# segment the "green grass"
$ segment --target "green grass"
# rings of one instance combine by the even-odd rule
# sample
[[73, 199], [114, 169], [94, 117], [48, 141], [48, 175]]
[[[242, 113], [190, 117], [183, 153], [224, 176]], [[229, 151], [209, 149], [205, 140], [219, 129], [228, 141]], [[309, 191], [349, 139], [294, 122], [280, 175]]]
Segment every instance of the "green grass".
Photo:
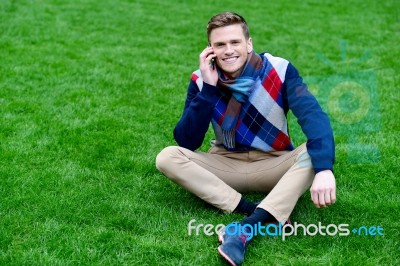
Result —
[[[293, 220], [307, 225], [312, 223], [333, 224], [347, 223], [351, 227], [379, 225], [384, 228], [384, 237], [358, 236], [351, 235], [347, 237], [295, 236], [283, 241], [278, 238], [257, 237], [247, 253], [245, 265], [399, 265], [399, 147], [399, 82], [400, 5], [398, 1], [295, 1], [183, 1], [139, 0], [92, 1], [2, 0], [0, 5], [0, 265], [225, 265], [216, 251], [218, 245], [215, 237], [187, 235], [187, 223], [194, 218], [198, 223], [225, 224], [242, 218], [236, 214], [224, 214], [209, 206], [163, 177], [154, 167], [155, 156], [163, 147], [175, 144], [171, 133], [181, 113], [191, 72], [197, 68], [198, 53], [206, 46], [205, 26], [211, 15], [226, 10], [235, 10], [247, 18], [257, 52], [265, 51], [290, 59], [305, 78], [332, 120], [337, 144], [337, 161], [335, 169], [338, 189], [338, 203], [325, 210], [314, 209], [307, 192], [301, 199], [293, 214]], [[371, 97], [368, 114], [357, 123], [343, 124], [329, 104], [329, 97], [333, 86], [356, 81]], [[356, 95], [344, 95], [340, 100], [339, 115], [348, 116], [363, 104]], [[305, 140], [292, 118], [290, 122], [295, 144]], [[211, 130], [201, 150], [205, 151], [212, 136]], [[255, 199], [261, 195], [248, 195]]]

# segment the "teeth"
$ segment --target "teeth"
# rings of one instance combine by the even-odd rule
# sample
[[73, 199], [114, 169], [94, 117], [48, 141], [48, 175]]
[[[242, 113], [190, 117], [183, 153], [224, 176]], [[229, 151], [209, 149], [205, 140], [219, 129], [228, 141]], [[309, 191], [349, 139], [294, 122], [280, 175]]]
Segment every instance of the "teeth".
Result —
[[226, 62], [232, 62], [236, 60], [238, 58], [236, 57], [230, 57], [232, 58], [227, 58], [223, 60]]

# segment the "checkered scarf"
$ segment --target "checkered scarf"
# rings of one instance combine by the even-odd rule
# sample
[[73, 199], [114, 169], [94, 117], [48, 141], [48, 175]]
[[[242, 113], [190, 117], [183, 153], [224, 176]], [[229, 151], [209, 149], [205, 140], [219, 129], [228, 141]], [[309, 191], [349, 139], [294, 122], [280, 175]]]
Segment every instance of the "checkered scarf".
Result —
[[229, 99], [225, 115], [224, 116], [221, 125], [223, 136], [223, 143], [226, 148], [231, 149], [235, 148], [235, 133], [238, 123], [240, 112], [243, 104], [247, 102], [250, 95], [260, 82], [263, 66], [263, 61], [262, 57], [254, 52], [253, 52], [248, 55], [247, 62], [240, 76], [233, 80], [229, 80], [225, 79], [223, 73], [219, 71], [219, 78], [217, 86], [224, 96], [228, 97]]
[[[252, 148], [264, 151], [279, 150], [292, 150], [293, 146], [288, 133], [287, 122], [282, 89], [284, 89], [285, 75], [289, 61], [282, 58], [272, 56], [271, 54], [265, 53], [259, 55], [262, 57], [262, 66], [259, 72], [259, 77], [256, 77], [253, 85], [247, 92], [251, 94], [244, 94], [248, 99], [246, 102], [242, 101], [236, 111], [227, 111], [231, 98], [220, 89], [220, 94], [215, 96], [217, 99], [213, 114], [212, 122], [217, 142], [224, 144], [225, 148], [232, 150], [245, 150]], [[227, 126], [224, 125], [225, 129], [221, 128], [227, 114], [232, 117], [233, 131], [227, 132]], [[201, 90], [202, 81], [199, 69], [194, 75], [196, 83]], [[238, 117], [233, 114], [240, 112]]]

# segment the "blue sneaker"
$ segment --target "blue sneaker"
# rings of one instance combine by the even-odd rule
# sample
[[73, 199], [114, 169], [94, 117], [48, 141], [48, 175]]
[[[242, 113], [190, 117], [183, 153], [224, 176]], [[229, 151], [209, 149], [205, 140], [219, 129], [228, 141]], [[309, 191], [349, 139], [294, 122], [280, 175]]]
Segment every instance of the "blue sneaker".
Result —
[[244, 260], [245, 250], [249, 242], [248, 238], [249, 234], [246, 235], [243, 230], [246, 230], [246, 233], [250, 233], [249, 228], [241, 228], [242, 230], [238, 230], [238, 226], [237, 228], [236, 225], [241, 225], [238, 223], [232, 223], [227, 225], [225, 230], [230, 230], [227, 232], [225, 231], [225, 233], [218, 236], [219, 241], [222, 243], [218, 248], [218, 250], [222, 257], [233, 266], [242, 264]]

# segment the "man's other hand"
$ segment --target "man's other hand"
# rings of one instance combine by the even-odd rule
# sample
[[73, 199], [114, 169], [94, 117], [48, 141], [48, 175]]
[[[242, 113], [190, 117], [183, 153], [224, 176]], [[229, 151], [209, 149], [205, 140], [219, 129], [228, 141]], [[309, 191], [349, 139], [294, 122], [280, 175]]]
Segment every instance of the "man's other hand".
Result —
[[310, 190], [311, 194], [311, 198], [314, 204], [317, 208], [321, 208], [326, 207], [336, 202], [336, 183], [335, 178], [331, 170], [324, 170], [316, 174]]

